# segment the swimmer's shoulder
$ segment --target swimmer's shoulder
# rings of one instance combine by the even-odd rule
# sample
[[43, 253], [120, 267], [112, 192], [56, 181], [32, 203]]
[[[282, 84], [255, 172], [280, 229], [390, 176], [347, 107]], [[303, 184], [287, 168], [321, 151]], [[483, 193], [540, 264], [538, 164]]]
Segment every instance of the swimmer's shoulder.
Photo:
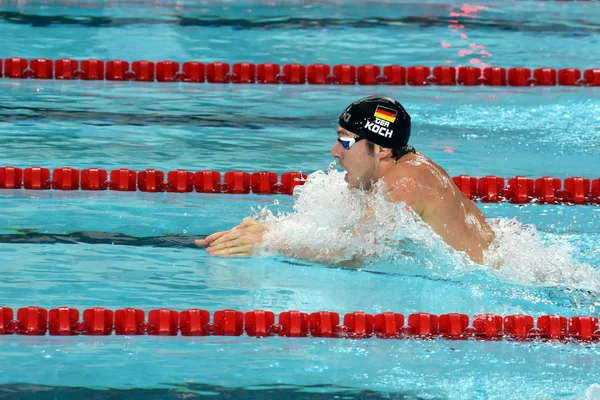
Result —
[[433, 169], [435, 169], [435, 164], [427, 157], [419, 153], [413, 153], [405, 155], [399, 159], [386, 175], [389, 175], [388, 180], [402, 180], [413, 181], [413, 183], [421, 183], [428, 180], [432, 173]]
[[404, 202], [420, 215], [422, 212], [424, 198], [423, 200], [424, 190], [423, 192], [424, 179], [427, 173], [422, 163], [424, 159], [416, 154], [410, 154], [403, 157], [385, 173], [382, 179], [388, 191], [387, 195], [389, 200], [393, 202]]
[[435, 203], [437, 203], [439, 196], [451, 180], [442, 168], [427, 157], [419, 153], [404, 155], [383, 177], [384, 182], [389, 191], [390, 200], [397, 202], [405, 202], [421, 215]]
[[451, 179], [445, 170], [439, 165], [423, 154], [417, 152], [414, 154], [408, 154], [404, 156], [398, 161], [396, 165], [399, 168], [394, 172], [399, 175], [409, 176], [418, 180], [421, 184], [425, 184], [431, 187], [436, 187], [439, 185], [445, 188]]

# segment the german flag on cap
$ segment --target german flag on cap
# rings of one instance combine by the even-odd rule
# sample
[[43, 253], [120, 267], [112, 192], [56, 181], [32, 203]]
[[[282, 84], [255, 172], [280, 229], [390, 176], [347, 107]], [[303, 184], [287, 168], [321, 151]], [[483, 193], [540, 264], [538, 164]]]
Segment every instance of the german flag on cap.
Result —
[[374, 115], [377, 119], [378, 118], [385, 120], [391, 123], [394, 123], [397, 115], [397, 112], [388, 108], [381, 106], [377, 106]]

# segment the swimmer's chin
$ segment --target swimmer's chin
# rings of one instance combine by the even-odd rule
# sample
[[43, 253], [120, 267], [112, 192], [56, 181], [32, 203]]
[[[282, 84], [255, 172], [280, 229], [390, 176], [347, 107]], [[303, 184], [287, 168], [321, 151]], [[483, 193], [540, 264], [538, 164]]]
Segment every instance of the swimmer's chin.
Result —
[[347, 173], [344, 177], [344, 179], [347, 185], [348, 189], [359, 189], [363, 188], [363, 186], [358, 180], [354, 182], [352, 182], [350, 178], [349, 179]]
[[348, 188], [354, 188], [354, 186], [350, 181], [348, 173], [347, 172], [344, 176], [344, 180], [346, 183]]

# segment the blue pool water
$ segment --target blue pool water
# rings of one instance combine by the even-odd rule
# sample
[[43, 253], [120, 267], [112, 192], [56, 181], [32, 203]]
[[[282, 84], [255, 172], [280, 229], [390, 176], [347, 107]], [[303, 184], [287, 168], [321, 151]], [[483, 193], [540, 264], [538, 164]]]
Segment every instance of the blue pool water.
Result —
[[[228, 228], [260, 208], [292, 212], [295, 199], [289, 196], [170, 194], [1, 190], [0, 195], [0, 238], [14, 238], [0, 243], [0, 305], [18, 308], [30, 305], [75, 307], [204, 309], [335, 311], [462, 313], [597, 315], [600, 304], [600, 207], [479, 204], [506, 237], [507, 264], [498, 271], [467, 264], [437, 247], [418, 249], [414, 259], [386, 253], [372, 259], [359, 270], [347, 270], [275, 256], [238, 259], [209, 258], [204, 251], [186, 246], [152, 246], [140, 239], [136, 245], [16, 243], [15, 234], [29, 232], [68, 235], [121, 234], [139, 238], [202, 235]], [[453, 174], [600, 178], [600, 91], [594, 88], [335, 87], [33, 81], [0, 79], [0, 165], [90, 168], [229, 170], [315, 171], [328, 169], [337, 115], [350, 102], [369, 93], [388, 94], [401, 100], [413, 118], [412, 144]], [[465, 5], [434, 1], [421, 5], [404, 2], [313, 4], [306, 2], [241, 3], [149, 2], [0, 2], [1, 57], [24, 57], [225, 61], [378, 64], [470, 65], [475, 62], [506, 66], [597, 68], [599, 6], [594, 2], [480, 2], [486, 8], [475, 11]], [[378, 340], [143, 337], [38, 337], [0, 336], [0, 398], [183, 398], [205, 395], [245, 398], [441, 398], [599, 398], [600, 346], [587, 344]], [[308, 218], [319, 219], [350, 206], [312, 184], [302, 199], [315, 210]], [[501, 225], [510, 219], [536, 228], [527, 235]], [[472, 43], [490, 54], [469, 54]], [[447, 27], [458, 17], [465, 28]], [[325, 181], [337, 184], [334, 172]]]

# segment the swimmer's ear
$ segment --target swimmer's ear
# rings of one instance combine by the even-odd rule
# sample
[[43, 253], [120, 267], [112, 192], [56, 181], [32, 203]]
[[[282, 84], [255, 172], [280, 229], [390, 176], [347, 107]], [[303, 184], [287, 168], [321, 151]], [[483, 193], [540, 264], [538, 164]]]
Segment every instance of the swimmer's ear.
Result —
[[391, 155], [392, 151], [392, 149], [379, 146], [376, 147], [378, 147], [377, 154], [381, 160], [382, 159], [385, 158]]

